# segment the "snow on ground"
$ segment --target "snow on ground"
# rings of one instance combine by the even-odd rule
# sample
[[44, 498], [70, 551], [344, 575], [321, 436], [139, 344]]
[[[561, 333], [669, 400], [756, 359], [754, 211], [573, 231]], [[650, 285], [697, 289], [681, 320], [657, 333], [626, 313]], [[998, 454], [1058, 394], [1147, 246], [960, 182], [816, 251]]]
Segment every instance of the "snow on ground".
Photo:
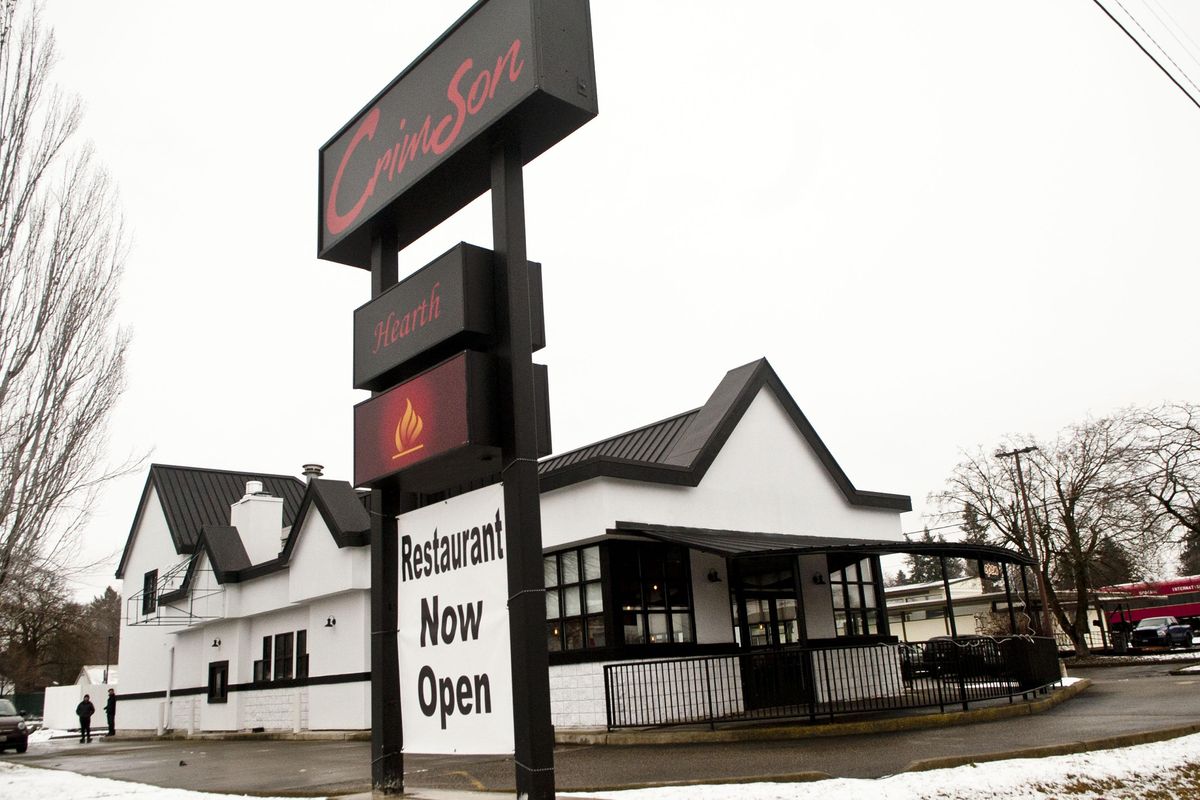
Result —
[[[193, 800], [230, 800], [247, 797], [243, 795], [213, 794], [187, 790], [165, 788], [143, 784], [86, 776], [59, 770], [32, 768], [0, 760], [0, 798], [19, 798], [23, 800], [61, 800], [66, 797], [77, 798], [102, 798], [106, 800]], [[257, 798], [257, 800], [283, 800], [283, 798]]]
[[71, 733], [70, 731], [47, 728], [38, 728], [29, 734], [28, 739], [30, 744], [45, 742], [55, 738], [65, 738], [69, 736], [77, 736], [78, 732]]
[[[1155, 790], [1165, 792], [1162, 797], [1194, 797], [1196, 784], [1179, 775], [1182, 769], [1200, 767], [1200, 733], [1152, 744], [1066, 756], [992, 762], [949, 769], [899, 774], [879, 779], [835, 779], [806, 783], [762, 783], [716, 786], [687, 786], [635, 790], [580, 793], [559, 793], [560, 797], [585, 797], [612, 800], [824, 800], [833, 797], [844, 800], [1044, 800], [1068, 796], [1073, 800], [1106, 800], [1144, 798]], [[1192, 790], [1177, 794], [1177, 789]]]

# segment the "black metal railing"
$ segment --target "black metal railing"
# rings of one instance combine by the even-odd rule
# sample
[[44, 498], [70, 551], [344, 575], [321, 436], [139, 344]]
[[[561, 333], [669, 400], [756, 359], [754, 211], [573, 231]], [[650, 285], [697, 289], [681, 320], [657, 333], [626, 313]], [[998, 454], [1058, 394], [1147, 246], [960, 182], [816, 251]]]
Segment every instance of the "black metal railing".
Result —
[[1045, 689], [1061, 679], [1054, 639], [1036, 637], [937, 639], [927, 642], [815, 647], [792, 646], [708, 656], [605, 665], [604, 669], [607, 722], [609, 729], [788, 718], [825, 719], [847, 714], [961, 705], [965, 710], [970, 703], [1025, 695]]

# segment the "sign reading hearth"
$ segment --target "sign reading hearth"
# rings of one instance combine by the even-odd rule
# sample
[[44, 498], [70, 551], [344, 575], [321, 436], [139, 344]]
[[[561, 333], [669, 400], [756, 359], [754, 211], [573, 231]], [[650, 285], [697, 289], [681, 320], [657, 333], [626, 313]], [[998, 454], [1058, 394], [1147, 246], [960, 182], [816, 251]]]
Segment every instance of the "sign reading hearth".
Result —
[[399, 653], [404, 751], [427, 753], [513, 753], [512, 689], [504, 534], [503, 486], [497, 484], [401, 515], [398, 520], [400, 575], [398, 602]]
[[[494, 325], [493, 251], [465, 243], [461, 243], [354, 312], [354, 387], [359, 389], [382, 390], [465, 348], [487, 349]], [[540, 265], [530, 262], [530, 305], [535, 309], [533, 337], [535, 351], [544, 345], [544, 316], [542, 312]]]
[[468, 350], [377, 396], [354, 406], [355, 486], [378, 486], [402, 471], [407, 491], [430, 491], [448, 486], [447, 474], [462, 482], [495, 472], [498, 453], [494, 409], [494, 381], [489, 357]]
[[481, 0], [321, 148], [319, 159], [320, 182], [318, 257], [368, 269], [371, 228], [378, 223], [394, 226], [401, 249], [490, 188], [488, 129], [503, 125], [505, 137], [519, 143], [523, 163], [528, 163], [597, 114], [588, 0]]

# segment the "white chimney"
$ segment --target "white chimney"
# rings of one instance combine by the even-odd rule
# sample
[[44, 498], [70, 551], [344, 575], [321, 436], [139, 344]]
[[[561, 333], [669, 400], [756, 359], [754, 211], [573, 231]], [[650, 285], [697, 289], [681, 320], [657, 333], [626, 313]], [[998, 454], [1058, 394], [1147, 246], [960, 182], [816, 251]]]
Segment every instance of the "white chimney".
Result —
[[281, 531], [283, 527], [283, 499], [265, 493], [262, 481], [253, 480], [246, 483], [246, 495], [231, 505], [230, 524], [237, 529], [251, 564], [257, 564], [274, 559], [279, 555]]

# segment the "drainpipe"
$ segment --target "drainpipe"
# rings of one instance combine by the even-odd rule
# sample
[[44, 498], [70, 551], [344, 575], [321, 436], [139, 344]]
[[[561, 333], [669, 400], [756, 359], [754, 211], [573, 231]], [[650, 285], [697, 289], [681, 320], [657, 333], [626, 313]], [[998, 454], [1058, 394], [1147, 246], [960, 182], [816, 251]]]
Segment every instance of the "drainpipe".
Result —
[[164, 729], [169, 729], [172, 716], [172, 700], [173, 678], [175, 655], [175, 647], [172, 645], [169, 649], [169, 655], [168, 678], [165, 702], [165, 707], [166, 717], [164, 721]]

